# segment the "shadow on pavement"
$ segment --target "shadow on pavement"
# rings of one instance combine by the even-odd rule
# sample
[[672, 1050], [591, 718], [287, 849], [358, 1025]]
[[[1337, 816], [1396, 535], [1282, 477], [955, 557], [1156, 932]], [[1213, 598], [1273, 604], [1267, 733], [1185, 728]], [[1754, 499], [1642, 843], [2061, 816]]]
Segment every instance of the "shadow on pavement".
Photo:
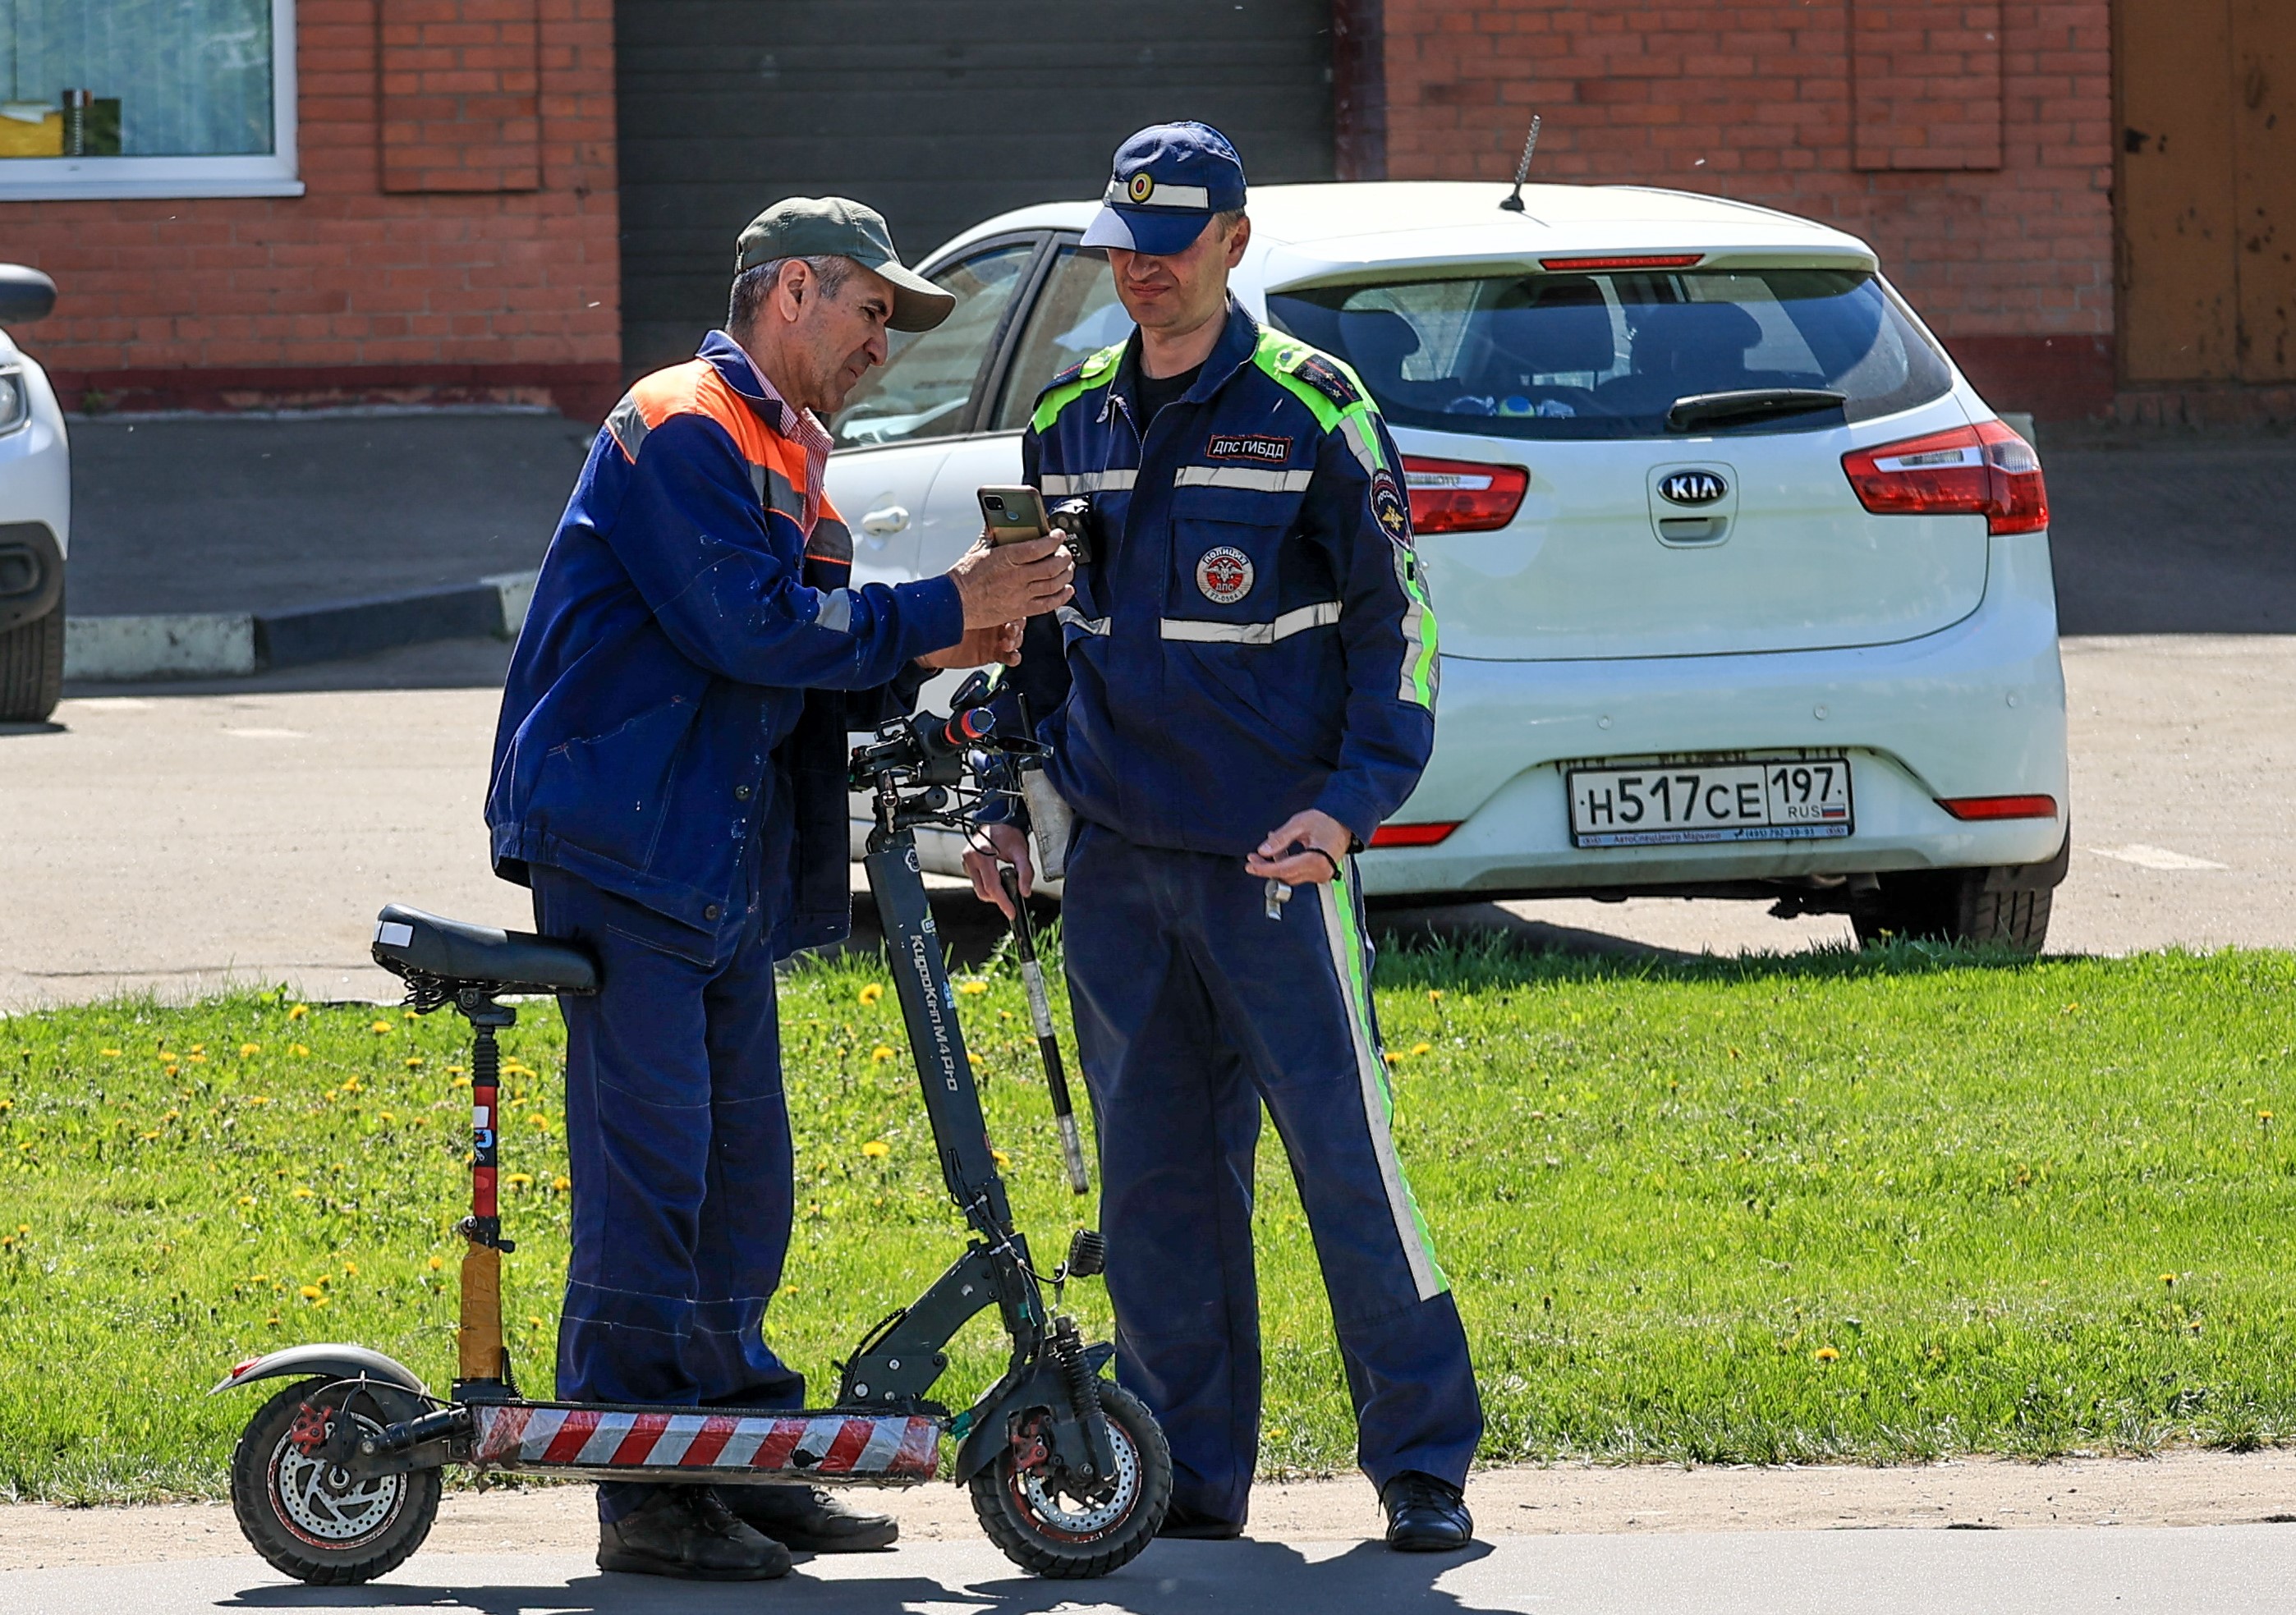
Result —
[[1024, 1576], [979, 1581], [898, 1574], [898, 1554], [882, 1555], [888, 1575], [813, 1576], [804, 1560], [789, 1578], [767, 1584], [706, 1584], [595, 1572], [554, 1585], [480, 1587], [432, 1580], [332, 1588], [265, 1585], [216, 1602], [216, 1608], [271, 1610], [451, 1608], [499, 1615], [660, 1615], [754, 1611], [765, 1606], [832, 1615], [881, 1615], [886, 1611], [964, 1609], [972, 1615], [1043, 1615], [1082, 1608], [1124, 1611], [1126, 1615], [1204, 1615], [1208, 1611], [1315, 1611], [1316, 1615], [1505, 1615], [1500, 1611], [1465, 1603], [1435, 1585], [1447, 1573], [1490, 1554], [1480, 1541], [1463, 1554], [1406, 1555], [1367, 1542], [1332, 1557], [1313, 1560], [1296, 1548], [1267, 1540], [1221, 1544], [1157, 1543], [1136, 1562], [1109, 1577], [1093, 1581], [1049, 1580]]

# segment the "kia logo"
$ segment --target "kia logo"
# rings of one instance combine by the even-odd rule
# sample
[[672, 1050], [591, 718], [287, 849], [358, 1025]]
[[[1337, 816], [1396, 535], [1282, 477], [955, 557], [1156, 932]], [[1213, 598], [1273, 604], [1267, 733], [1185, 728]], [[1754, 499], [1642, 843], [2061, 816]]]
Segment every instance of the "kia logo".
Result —
[[1702, 469], [1669, 472], [1659, 480], [1658, 492], [1660, 497], [1677, 505], [1693, 507], [1709, 505], [1725, 498], [1729, 487], [1720, 472]]

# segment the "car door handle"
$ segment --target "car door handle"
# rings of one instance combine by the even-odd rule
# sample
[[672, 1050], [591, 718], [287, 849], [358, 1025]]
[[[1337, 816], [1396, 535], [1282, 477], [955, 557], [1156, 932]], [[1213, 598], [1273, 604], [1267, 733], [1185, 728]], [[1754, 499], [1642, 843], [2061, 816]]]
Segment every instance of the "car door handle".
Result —
[[909, 523], [910, 512], [904, 507], [895, 504], [865, 512], [862, 517], [861, 525], [865, 533], [875, 537], [886, 537], [903, 531]]

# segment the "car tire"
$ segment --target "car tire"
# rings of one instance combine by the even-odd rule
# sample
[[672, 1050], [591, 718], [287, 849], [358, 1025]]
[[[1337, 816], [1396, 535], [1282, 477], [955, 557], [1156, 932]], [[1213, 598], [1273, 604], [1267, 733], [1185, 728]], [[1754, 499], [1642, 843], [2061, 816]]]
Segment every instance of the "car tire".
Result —
[[1913, 872], [1881, 875], [1877, 891], [1852, 910], [1853, 927], [1861, 947], [1874, 947], [1901, 939], [2005, 947], [2036, 956], [2044, 946], [2053, 907], [2054, 889], [2004, 888], [1992, 870], [1980, 869]]
[[61, 594], [50, 611], [0, 634], [0, 722], [40, 723], [47, 719], [61, 699], [63, 676], [65, 634], [65, 605]]

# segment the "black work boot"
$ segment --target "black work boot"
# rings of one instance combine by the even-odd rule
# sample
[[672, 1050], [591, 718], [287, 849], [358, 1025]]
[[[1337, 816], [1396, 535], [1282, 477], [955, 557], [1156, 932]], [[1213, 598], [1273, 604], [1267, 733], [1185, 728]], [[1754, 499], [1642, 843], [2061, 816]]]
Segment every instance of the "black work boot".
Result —
[[898, 1536], [898, 1522], [887, 1515], [858, 1512], [825, 1489], [803, 1485], [743, 1485], [722, 1487], [718, 1493], [731, 1513], [753, 1529], [792, 1550], [822, 1554], [868, 1551], [891, 1546]]
[[1190, 1540], [1228, 1541], [1240, 1539], [1243, 1528], [1242, 1523], [1198, 1513], [1177, 1505], [1169, 1507], [1156, 1534], [1160, 1538]]
[[667, 1486], [618, 1521], [602, 1522], [596, 1562], [600, 1570], [701, 1580], [749, 1580], [775, 1578], [788, 1573], [792, 1562], [788, 1549], [756, 1531], [731, 1513], [709, 1486]]
[[1382, 1490], [1381, 1500], [1389, 1520], [1385, 1540], [1391, 1549], [1405, 1552], [1456, 1551], [1472, 1541], [1473, 1523], [1460, 1489], [1439, 1479], [1415, 1471], [1398, 1473]]

